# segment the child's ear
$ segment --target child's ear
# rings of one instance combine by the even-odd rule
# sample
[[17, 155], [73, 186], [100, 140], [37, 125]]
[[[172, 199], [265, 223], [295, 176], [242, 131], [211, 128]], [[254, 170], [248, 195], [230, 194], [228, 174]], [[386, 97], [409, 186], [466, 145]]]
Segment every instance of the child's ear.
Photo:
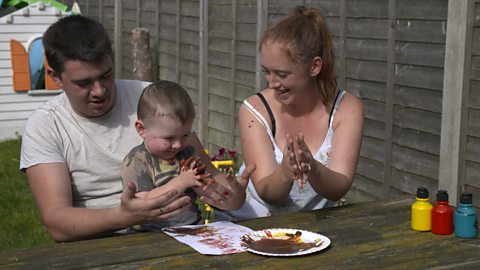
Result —
[[139, 137], [145, 138], [145, 127], [143, 121], [139, 120], [136, 120], [135, 125], [135, 126], [137, 133], [141, 136]]
[[323, 62], [321, 57], [319, 56], [317, 56], [313, 59], [310, 71], [310, 76], [314, 77], [318, 75], [321, 72], [322, 68], [322, 64]]

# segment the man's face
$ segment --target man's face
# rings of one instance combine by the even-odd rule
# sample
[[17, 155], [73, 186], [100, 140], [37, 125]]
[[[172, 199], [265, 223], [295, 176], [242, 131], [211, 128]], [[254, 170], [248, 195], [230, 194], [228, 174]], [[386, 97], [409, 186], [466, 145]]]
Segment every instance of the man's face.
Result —
[[105, 56], [100, 62], [96, 64], [75, 60], [71, 60], [64, 62], [64, 70], [61, 74], [57, 74], [52, 70], [48, 71], [60, 87], [63, 88], [74, 111], [81, 116], [88, 118], [93, 118], [102, 116], [109, 112], [115, 104], [116, 100], [116, 92], [114, 78], [114, 66], [111, 57]]

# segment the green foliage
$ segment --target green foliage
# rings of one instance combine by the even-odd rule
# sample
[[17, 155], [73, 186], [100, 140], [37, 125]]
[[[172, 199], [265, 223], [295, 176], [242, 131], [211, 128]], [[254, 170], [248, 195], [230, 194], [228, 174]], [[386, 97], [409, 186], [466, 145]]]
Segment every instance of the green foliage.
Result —
[[14, 139], [0, 142], [0, 225], [0, 250], [5, 250], [21, 248], [53, 243], [41, 222], [40, 217], [28, 184], [25, 174], [19, 170], [20, 145], [21, 145], [20, 139]]
[[20, 9], [34, 3], [39, 2], [43, 2], [47, 4], [49, 4], [63, 11], [67, 11], [68, 6], [59, 1], [51, 0], [7, 0], [3, 2], [2, 6], [7, 7], [14, 7], [18, 9]]

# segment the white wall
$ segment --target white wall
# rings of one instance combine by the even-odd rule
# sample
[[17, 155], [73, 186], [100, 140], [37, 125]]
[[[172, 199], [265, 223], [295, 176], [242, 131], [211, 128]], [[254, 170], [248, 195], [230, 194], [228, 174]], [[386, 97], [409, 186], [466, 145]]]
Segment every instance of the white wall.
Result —
[[10, 138], [15, 138], [17, 134], [22, 134], [25, 123], [31, 113], [40, 105], [55, 95], [32, 96], [25, 92], [18, 93], [13, 90], [12, 81], [13, 72], [11, 67], [10, 52], [10, 39], [15, 39], [19, 41], [26, 47], [28, 41], [36, 36], [40, 35], [54, 22], [60, 18], [69, 14], [48, 5], [41, 3], [36, 3], [7, 15], [0, 18], [0, 141]]

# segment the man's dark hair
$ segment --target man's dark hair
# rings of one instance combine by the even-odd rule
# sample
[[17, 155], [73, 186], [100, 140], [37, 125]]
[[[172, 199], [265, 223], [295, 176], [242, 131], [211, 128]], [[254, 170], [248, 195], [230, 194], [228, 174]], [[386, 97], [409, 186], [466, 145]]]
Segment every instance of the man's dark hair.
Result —
[[49, 27], [43, 36], [43, 43], [47, 60], [50, 66], [56, 73], [61, 74], [64, 70], [63, 62], [71, 60], [77, 60], [90, 63], [98, 63], [106, 56], [113, 58], [113, 52], [110, 39], [104, 27], [99, 22], [81, 15], [70, 15], [60, 19]]

